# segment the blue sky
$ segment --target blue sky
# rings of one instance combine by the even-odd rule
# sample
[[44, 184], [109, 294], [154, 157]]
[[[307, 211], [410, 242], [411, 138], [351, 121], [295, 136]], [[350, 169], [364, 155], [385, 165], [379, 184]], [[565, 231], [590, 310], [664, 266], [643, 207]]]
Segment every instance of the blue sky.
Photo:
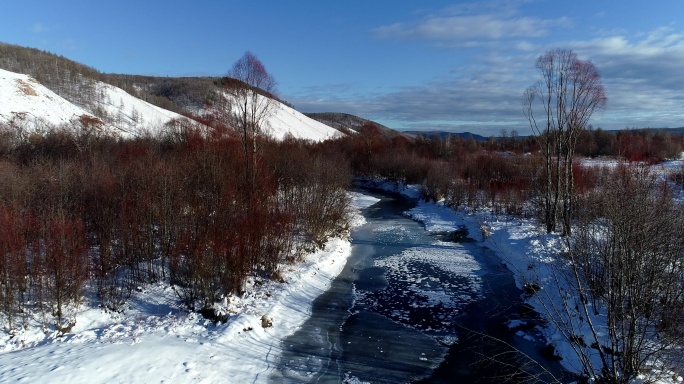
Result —
[[402, 1], [398, 0], [296, 1], [152, 1], [22, 1], [5, 2], [0, 13], [0, 41], [50, 51], [90, 66], [102, 72], [170, 76], [223, 75], [247, 49], [256, 54], [278, 81], [279, 95], [303, 112], [335, 111], [355, 114], [398, 129], [440, 129], [498, 135], [502, 129], [530, 133], [520, 105], [523, 91], [538, 79], [534, 59], [551, 48], [570, 48], [599, 67], [609, 99], [606, 110], [594, 115], [591, 124], [605, 128], [684, 126], [684, 2], [677, 0], [636, 1], [576, 0], [571, 2], [538, 0], [486, 1]]

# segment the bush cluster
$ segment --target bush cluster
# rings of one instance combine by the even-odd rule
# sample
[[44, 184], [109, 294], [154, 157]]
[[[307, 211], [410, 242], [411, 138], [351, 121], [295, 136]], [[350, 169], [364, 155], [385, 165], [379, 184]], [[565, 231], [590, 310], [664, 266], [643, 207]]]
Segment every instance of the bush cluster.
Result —
[[272, 276], [283, 261], [296, 259], [303, 252], [323, 243], [327, 237], [344, 233], [348, 225], [348, 200], [346, 192], [351, 176], [344, 160], [325, 155], [319, 145], [291, 140], [280, 143], [263, 140], [254, 190], [246, 191], [239, 141], [229, 135], [214, 140], [191, 132], [182, 137], [123, 140], [100, 138], [83, 147], [78, 137], [66, 131], [53, 130], [48, 135], [33, 136], [28, 140], [8, 139], [0, 158], [0, 309], [9, 330], [18, 326], [17, 318], [26, 319], [28, 311], [44, 313], [46, 319], [55, 318], [58, 326], [66, 326], [72, 321], [69, 310], [79, 303], [91, 287], [100, 306], [119, 311], [125, 301], [141, 283], [164, 282], [171, 284], [187, 307], [200, 311], [229, 294], [240, 293], [247, 276]]

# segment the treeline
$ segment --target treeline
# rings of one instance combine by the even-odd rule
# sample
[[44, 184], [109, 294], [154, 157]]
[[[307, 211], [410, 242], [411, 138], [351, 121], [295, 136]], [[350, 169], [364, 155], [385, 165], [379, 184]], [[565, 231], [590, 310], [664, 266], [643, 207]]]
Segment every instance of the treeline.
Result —
[[28, 48], [4, 43], [0, 43], [0, 68], [17, 73], [27, 74], [52, 91], [75, 104], [83, 106], [90, 105], [90, 101], [98, 92], [95, 81], [103, 81], [102, 75], [95, 69], [68, 59], [64, 57], [33, 48]]
[[421, 184], [424, 198], [435, 200], [444, 199], [449, 206], [466, 206], [474, 208], [485, 205], [491, 205], [499, 212], [505, 212], [532, 215], [528, 202], [534, 198], [541, 175], [541, 157], [537, 155], [518, 156], [504, 151], [487, 149], [487, 144], [457, 137], [447, 139], [418, 137], [412, 140], [403, 136], [387, 137], [372, 124], [365, 124], [358, 133], [339, 140], [338, 144], [346, 154], [356, 175], [365, 178], [379, 178], [407, 184]]
[[95, 69], [58, 55], [37, 49], [24, 47], [5, 43], [0, 43], [0, 68], [13, 72], [27, 74], [31, 76], [47, 87], [58, 89], [66, 86], [76, 78], [76, 76], [81, 76], [92, 79], [100, 79], [101, 74]]
[[190, 110], [199, 110], [217, 99], [220, 88], [221, 77], [163, 77], [117, 74], [103, 74], [103, 81], [122, 89], [140, 99], [165, 109], [181, 114], [185, 113]]
[[657, 163], [667, 159], [675, 159], [679, 157], [684, 149], [684, 138], [680, 135], [672, 134], [664, 129], [639, 129], [615, 131], [606, 131], [599, 129], [582, 131], [577, 141], [576, 154], [587, 157], [610, 156], [620, 157], [628, 161], [644, 161], [652, 163]]
[[[539, 144], [545, 138], [508, 136], [482, 141], [455, 136], [445, 138], [420, 136], [412, 139], [401, 136], [388, 137], [371, 122], [362, 127], [358, 135], [352, 135], [342, 140], [342, 146], [350, 159], [350, 163], [356, 174], [365, 177], [378, 177], [410, 184], [421, 184], [424, 197], [435, 200], [444, 199], [447, 204], [455, 206], [467, 205], [474, 208], [484, 205], [492, 207], [496, 211], [529, 216], [537, 214], [545, 181], [544, 159], [540, 152]], [[599, 129], [583, 130], [579, 135], [575, 152], [578, 157], [609, 157], [629, 162], [659, 163], [665, 160], [679, 158], [684, 148], [684, 137], [672, 134], [665, 130], [638, 130], [606, 131]], [[596, 188], [603, 170], [576, 163], [572, 165], [573, 187], [581, 194]]]
[[[575, 155], [586, 157], [615, 157], [630, 161], [643, 161], [651, 163], [657, 163], [669, 159], [678, 158], [684, 149], [684, 136], [677, 134], [673, 134], [666, 129], [628, 129], [616, 131], [607, 131], [599, 128], [580, 131], [578, 135], [575, 148]], [[539, 141], [545, 142], [544, 137], [538, 138], [534, 136], [521, 137], [504, 132], [500, 138], [491, 138], [482, 145], [489, 150], [502, 150], [517, 153], [533, 152], [539, 150]]]
[[322, 146], [291, 140], [279, 143], [262, 139], [254, 188], [247, 191], [239, 141], [230, 135], [209, 139], [197, 132], [187, 132], [184, 137], [126, 140], [99, 138], [84, 148], [70, 132], [54, 130], [47, 134], [18, 142], [4, 143], [0, 161], [0, 308], [7, 329], [12, 330], [38, 315], [46, 325], [54, 319], [61, 330], [73, 325], [75, 308], [84, 297], [95, 297], [96, 304], [113, 311], [120, 310], [124, 302], [139, 285], [152, 282], [167, 282], [173, 286], [182, 302], [189, 308], [214, 316], [212, 305], [229, 294], [242, 292], [246, 276], [278, 278], [278, 267], [282, 262], [293, 261], [329, 236], [342, 234], [348, 227], [347, 190], [351, 175], [344, 161]]

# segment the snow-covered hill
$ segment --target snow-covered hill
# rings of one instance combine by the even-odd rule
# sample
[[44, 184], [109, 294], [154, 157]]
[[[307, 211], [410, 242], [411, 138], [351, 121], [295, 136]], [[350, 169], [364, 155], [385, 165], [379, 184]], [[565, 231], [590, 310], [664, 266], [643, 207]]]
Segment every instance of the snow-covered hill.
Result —
[[289, 134], [295, 138], [316, 141], [322, 141], [343, 136], [341, 132], [329, 126], [310, 118], [303, 114], [281, 103], [277, 103], [275, 110], [268, 120], [268, 133], [278, 140], [282, 140]]
[[55, 128], [64, 128], [77, 131], [85, 126], [97, 128], [100, 133], [124, 137], [134, 137], [146, 133], [157, 134], [162, 132], [168, 122], [174, 119], [186, 119], [179, 114], [162, 109], [135, 97], [116, 87], [98, 81], [86, 89], [95, 90], [87, 105], [79, 106], [65, 99], [27, 75], [15, 73], [0, 69], [0, 124], [28, 133], [42, 133]]
[[29, 132], [40, 132], [52, 127], [79, 125], [83, 121], [88, 121], [96, 124], [103, 125], [95, 116], [83, 109], [71, 103], [45, 87], [29, 76], [11, 72], [0, 69], [0, 124], [16, 128], [22, 128]]
[[[0, 69], [0, 125], [21, 130], [26, 133], [43, 132], [56, 127], [62, 127], [79, 130], [86, 124], [90, 128], [95, 127], [102, 133], [127, 138], [149, 135], [156, 136], [171, 128], [169, 122], [182, 120], [189, 124], [199, 124], [177, 113], [163, 109], [138, 98], [119, 88], [106, 83], [80, 77], [73, 81], [84, 83], [73, 85], [88, 92], [88, 96], [70, 102], [39, 83], [28, 75], [19, 74]], [[277, 101], [274, 109], [263, 130], [277, 140], [282, 140], [289, 135], [295, 138], [316, 141], [321, 141], [342, 136], [340, 132], [301, 113]], [[200, 111], [200, 113], [209, 113], [212, 111]]]
[[158, 107], [136, 97], [117, 87], [101, 82], [95, 82], [96, 95], [89, 106], [85, 106], [104, 120], [110, 126], [123, 137], [134, 137], [146, 134], [157, 135], [163, 133], [168, 127], [168, 123], [173, 120], [188, 120], [187, 118], [177, 113]]

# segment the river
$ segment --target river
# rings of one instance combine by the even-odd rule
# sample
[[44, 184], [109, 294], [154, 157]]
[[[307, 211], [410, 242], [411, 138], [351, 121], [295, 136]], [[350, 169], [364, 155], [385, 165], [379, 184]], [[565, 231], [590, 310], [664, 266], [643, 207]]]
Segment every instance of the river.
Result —
[[[541, 352], [544, 346], [534, 328], [539, 320], [524, 304], [511, 274], [494, 253], [468, 238], [465, 230], [442, 234], [429, 234], [420, 223], [406, 217], [402, 214], [416, 205], [414, 200], [389, 193], [363, 191], [382, 200], [362, 212], [368, 223], [352, 231], [352, 253], [345, 267], [326, 292], [314, 301], [311, 316], [298, 331], [283, 341], [283, 351], [271, 378], [273, 382], [340, 383], [397, 383], [410, 382], [433, 383], [499, 383], [506, 379], [516, 382], [550, 382], [553, 376], [564, 382], [572, 381], [570, 377], [565, 378], [559, 363]], [[506, 325], [511, 320], [525, 320], [526, 328], [513, 328]], [[529, 356], [531, 360], [513, 352], [511, 346]]]

